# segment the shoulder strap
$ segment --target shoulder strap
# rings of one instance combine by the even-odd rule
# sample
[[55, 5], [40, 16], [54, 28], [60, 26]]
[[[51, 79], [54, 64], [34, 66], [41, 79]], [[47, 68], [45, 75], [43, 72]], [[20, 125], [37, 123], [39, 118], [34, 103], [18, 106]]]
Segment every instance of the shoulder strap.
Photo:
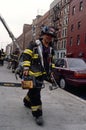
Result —
[[42, 66], [44, 67], [44, 64], [42, 51], [42, 44], [40, 40], [36, 40], [36, 43], [38, 51], [41, 61]]

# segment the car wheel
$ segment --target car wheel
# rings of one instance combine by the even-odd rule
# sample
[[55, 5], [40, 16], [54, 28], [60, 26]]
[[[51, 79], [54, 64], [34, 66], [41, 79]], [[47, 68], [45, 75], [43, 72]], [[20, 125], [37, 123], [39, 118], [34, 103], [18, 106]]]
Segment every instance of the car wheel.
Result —
[[67, 85], [65, 79], [63, 78], [61, 78], [59, 82], [59, 84], [60, 88], [65, 89], [66, 89]]

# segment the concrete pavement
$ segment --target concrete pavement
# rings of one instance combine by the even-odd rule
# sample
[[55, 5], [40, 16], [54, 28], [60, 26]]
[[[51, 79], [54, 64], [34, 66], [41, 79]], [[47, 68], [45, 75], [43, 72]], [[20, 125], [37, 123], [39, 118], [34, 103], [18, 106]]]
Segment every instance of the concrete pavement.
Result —
[[[29, 109], [24, 107], [22, 101], [27, 91], [28, 90], [22, 90], [22, 88], [16, 88], [0, 87], [0, 130], [86, 130], [86, 102], [59, 88], [55, 90], [51, 91], [48, 88], [49, 83], [46, 83], [46, 88], [42, 89], [42, 93], [41, 91], [42, 96], [41, 96], [43, 104], [43, 109], [44, 125], [43, 127], [39, 126], [36, 125], [34, 120]], [[4, 76], [5, 77], [7, 81], [13, 81], [17, 82], [14, 76], [15, 75], [10, 72], [11, 71], [6, 69], [6, 66], [2, 67], [0, 65], [0, 81], [4, 80]], [[17, 81], [18, 82], [20, 82], [20, 80]]]

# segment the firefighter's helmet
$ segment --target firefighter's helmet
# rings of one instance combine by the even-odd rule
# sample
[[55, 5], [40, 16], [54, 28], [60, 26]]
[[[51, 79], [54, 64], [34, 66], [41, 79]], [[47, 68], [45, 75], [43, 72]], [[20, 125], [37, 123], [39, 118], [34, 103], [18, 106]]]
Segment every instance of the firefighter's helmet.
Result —
[[46, 35], [51, 35], [52, 37], [56, 37], [56, 35], [54, 27], [48, 26], [43, 26], [41, 31], [41, 35], [48, 34]]

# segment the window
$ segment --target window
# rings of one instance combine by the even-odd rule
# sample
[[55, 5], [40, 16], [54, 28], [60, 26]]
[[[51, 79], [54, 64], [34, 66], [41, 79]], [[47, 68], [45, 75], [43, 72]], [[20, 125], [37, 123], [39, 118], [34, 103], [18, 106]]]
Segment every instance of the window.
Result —
[[[65, 57], [65, 52], [62, 52], [61, 54], [61, 58]], [[64, 67], [64, 64], [63, 65]]]
[[64, 14], [67, 14], [68, 13], [68, 9], [67, 5], [64, 9]]
[[75, 13], [75, 6], [73, 6], [72, 11], [72, 15], [76, 14]]
[[69, 12], [69, 3], [67, 7], [67, 12]]
[[57, 53], [57, 58], [59, 58], [59, 53]]
[[[55, 62], [56, 67], [63, 67], [65, 63], [63, 59], [57, 59], [56, 64]], [[62, 52], [61, 55], [62, 56]], [[63, 57], [61, 57], [61, 58], [62, 58]]]
[[62, 43], [62, 49], [66, 49], [66, 40], [63, 40]]
[[64, 0], [64, 3], [68, 2], [66, 1], [68, 0]]
[[82, 11], [83, 7], [83, 1], [81, 1], [79, 7], [79, 11]]
[[78, 23], [78, 27], [76, 28], [80, 29], [81, 24], [80, 20]]
[[74, 28], [74, 24], [72, 24], [71, 27], [71, 32], [73, 32]]
[[65, 23], [67, 26], [68, 22], [68, 17], [66, 17], [65, 19]]
[[80, 45], [80, 35], [77, 35], [77, 45]]
[[61, 45], [60, 41], [58, 41], [57, 48], [58, 49], [60, 49], [60, 43]]
[[70, 46], [72, 46], [73, 42], [73, 38], [71, 36], [70, 38]]
[[62, 31], [62, 37], [66, 37], [67, 35], [67, 29], [65, 27]]
[[61, 31], [60, 32], [59, 30], [57, 35], [59, 39], [61, 36]]
[[64, 37], [64, 28], [62, 31], [62, 37]]

